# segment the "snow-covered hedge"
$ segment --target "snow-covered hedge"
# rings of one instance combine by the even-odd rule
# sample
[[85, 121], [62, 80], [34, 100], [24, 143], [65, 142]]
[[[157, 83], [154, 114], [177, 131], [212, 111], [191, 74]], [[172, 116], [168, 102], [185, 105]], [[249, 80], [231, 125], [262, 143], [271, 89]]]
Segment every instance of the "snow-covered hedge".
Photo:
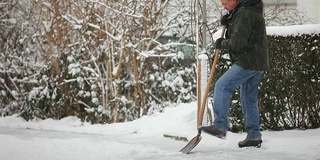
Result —
[[278, 27], [268, 27], [270, 55], [270, 69], [265, 75], [260, 92], [260, 100], [261, 120], [264, 128], [272, 129], [279, 130], [277, 129], [306, 128], [316, 128], [320, 127], [320, 44], [320, 25], [302, 25], [298, 26]]

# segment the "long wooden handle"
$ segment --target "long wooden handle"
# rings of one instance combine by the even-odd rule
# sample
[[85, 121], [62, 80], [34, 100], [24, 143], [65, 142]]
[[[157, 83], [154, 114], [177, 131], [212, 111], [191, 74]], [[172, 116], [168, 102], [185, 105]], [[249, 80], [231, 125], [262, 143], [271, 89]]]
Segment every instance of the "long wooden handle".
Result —
[[[216, 49], [215, 54], [214, 62], [213, 62], [211, 70], [207, 84], [203, 99], [203, 101], [202, 101], [200, 109], [198, 119], [199, 117], [198, 122], [198, 128], [202, 126], [202, 124], [204, 112], [205, 107], [208, 96], [208, 94], [210, 89], [210, 85], [212, 81], [215, 71], [217, 62], [218, 62], [220, 51], [220, 49]], [[223, 38], [225, 33], [226, 27], [227, 26], [223, 26], [222, 32], [220, 37]]]

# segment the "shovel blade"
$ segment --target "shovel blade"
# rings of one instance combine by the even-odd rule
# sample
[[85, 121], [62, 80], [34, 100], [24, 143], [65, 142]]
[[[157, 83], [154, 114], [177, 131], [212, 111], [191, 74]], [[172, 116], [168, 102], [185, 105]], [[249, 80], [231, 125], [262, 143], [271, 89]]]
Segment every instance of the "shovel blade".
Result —
[[201, 141], [201, 137], [202, 138], [200, 134], [199, 134], [193, 138], [185, 147], [180, 150], [180, 152], [187, 154], [196, 146], [197, 146], [197, 144]]

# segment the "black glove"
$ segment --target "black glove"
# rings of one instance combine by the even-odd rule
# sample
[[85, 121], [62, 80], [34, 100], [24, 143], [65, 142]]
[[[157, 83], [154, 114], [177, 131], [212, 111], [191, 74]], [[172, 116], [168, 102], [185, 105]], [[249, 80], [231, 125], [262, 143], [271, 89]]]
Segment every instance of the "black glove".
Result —
[[221, 44], [224, 39], [225, 38], [218, 38], [216, 41], [215, 45], [216, 49], [221, 49]]
[[227, 15], [222, 16], [221, 20], [219, 21], [221, 21], [221, 25], [228, 26], [229, 24], [229, 14], [225, 14]]

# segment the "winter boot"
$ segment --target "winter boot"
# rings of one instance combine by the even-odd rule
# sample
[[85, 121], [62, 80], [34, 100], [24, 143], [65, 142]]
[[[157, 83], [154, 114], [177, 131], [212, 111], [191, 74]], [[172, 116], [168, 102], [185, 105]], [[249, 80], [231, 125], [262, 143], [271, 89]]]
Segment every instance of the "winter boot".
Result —
[[217, 137], [223, 139], [225, 138], [226, 134], [225, 132], [219, 130], [217, 127], [213, 126], [207, 126], [199, 128], [206, 133], [207, 133], [209, 134]]
[[261, 139], [259, 140], [250, 140], [246, 139], [244, 140], [239, 142], [238, 145], [240, 148], [245, 147], [255, 147], [260, 148], [261, 146], [262, 140]]

